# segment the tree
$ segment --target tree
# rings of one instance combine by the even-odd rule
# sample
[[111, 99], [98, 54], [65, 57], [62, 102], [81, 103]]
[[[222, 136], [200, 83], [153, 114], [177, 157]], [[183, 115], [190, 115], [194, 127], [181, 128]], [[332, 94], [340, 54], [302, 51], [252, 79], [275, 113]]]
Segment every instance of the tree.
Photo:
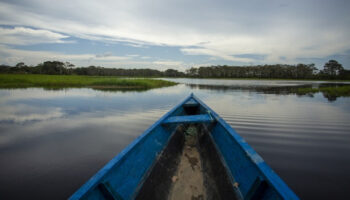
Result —
[[48, 74], [66, 74], [66, 69], [64, 67], [64, 63], [59, 61], [45, 61], [41, 66], [41, 73]]
[[313, 75], [315, 70], [317, 70], [317, 67], [316, 69], [314, 64], [305, 65], [307, 64], [298, 64], [296, 67], [297, 74], [297, 78], [312, 78]]
[[24, 62], [19, 62], [21, 63], [17, 63], [15, 67], [22, 68], [20, 67], [25, 67], [26, 66]]
[[185, 75], [183, 73], [178, 71], [174, 69], [167, 69], [164, 73], [165, 76], [170, 77], [180, 77]]
[[186, 70], [186, 74], [190, 76], [190, 77], [194, 77], [198, 75], [198, 69], [193, 67], [191, 68]]
[[340, 74], [344, 69], [340, 63], [339, 63], [335, 60], [329, 60], [326, 64], [325, 62], [323, 73], [331, 77], [332, 78], [333, 78]]

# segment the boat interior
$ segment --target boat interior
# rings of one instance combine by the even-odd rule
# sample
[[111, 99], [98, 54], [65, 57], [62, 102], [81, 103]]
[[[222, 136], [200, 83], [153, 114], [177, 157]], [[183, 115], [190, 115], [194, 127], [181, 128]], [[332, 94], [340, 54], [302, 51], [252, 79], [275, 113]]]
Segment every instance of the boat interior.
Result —
[[272, 170], [254, 150], [222, 119], [208, 107], [192, 95], [166, 114], [148, 129], [108, 163], [75, 193], [70, 199], [150, 199], [154, 200], [161, 199], [188, 199], [192, 200], [217, 199], [298, 199], [294, 193], [287, 186]]
[[[229, 175], [221, 160], [208, 130], [214, 121], [209, 118], [205, 126], [200, 119], [200, 123], [195, 123], [196, 119], [190, 120], [190, 116], [203, 116], [209, 113], [202, 113], [198, 103], [191, 101], [184, 104], [183, 109], [174, 119], [167, 119], [177, 126], [168, 143], [158, 158], [157, 161], [150, 171], [146, 179], [143, 183], [135, 199], [167, 199], [171, 200], [184, 199], [198, 200], [211, 199], [238, 199], [238, 197]], [[206, 120], [204, 116], [202, 119]]]

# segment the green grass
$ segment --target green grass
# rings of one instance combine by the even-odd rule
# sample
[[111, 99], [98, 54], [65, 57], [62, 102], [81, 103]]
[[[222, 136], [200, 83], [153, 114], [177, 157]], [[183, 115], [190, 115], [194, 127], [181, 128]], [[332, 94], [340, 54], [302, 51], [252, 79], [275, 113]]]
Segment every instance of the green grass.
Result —
[[152, 79], [143, 78], [133, 79], [124, 79], [116, 77], [92, 76], [65, 75], [45, 75], [23, 74], [0, 74], [0, 88], [24, 88], [33, 87], [56, 88], [83, 87], [102, 89], [148, 89], [176, 85], [176, 83], [168, 81]]
[[328, 95], [333, 96], [350, 96], [350, 85], [344, 85], [346, 86], [329, 87], [311, 88], [298, 88], [297, 93], [302, 94], [314, 93], [321, 92]]

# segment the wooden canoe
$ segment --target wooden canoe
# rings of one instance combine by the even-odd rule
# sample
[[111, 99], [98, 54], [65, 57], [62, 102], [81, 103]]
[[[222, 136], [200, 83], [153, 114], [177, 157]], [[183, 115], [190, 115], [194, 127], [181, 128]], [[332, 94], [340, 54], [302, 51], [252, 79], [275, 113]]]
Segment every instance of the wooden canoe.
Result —
[[296, 195], [248, 144], [222, 118], [195, 96], [192, 94], [167, 113], [109, 162], [69, 198], [72, 200], [81, 199], [174, 199], [299, 199]]

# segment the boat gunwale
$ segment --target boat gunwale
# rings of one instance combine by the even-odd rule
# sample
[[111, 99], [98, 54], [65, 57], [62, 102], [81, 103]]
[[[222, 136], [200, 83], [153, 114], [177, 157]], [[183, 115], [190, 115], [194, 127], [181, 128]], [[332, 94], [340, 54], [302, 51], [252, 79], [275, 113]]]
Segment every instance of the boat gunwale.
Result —
[[[299, 199], [297, 196], [289, 187], [272, 169], [254, 149], [234, 130], [229, 124], [207, 105], [194, 95], [190, 96], [211, 113], [208, 113], [214, 118], [216, 122], [220, 124], [229, 134], [228, 134], [238, 145], [245, 153], [245, 154], [254, 164], [254, 165], [258, 170], [263, 175], [266, 180], [276, 191], [283, 199]], [[224, 164], [227, 168], [228, 166], [223, 157]], [[226, 170], [229, 170], [231, 175], [230, 167]], [[214, 142], [215, 146], [217, 144]]]
[[[209, 111], [208, 114], [214, 118], [216, 122], [220, 124], [229, 134], [228, 134], [237, 144], [249, 159], [253, 163], [257, 170], [261, 173], [264, 178], [274, 189], [283, 199], [299, 199], [296, 195], [288, 186], [272, 169], [262, 158], [240, 135], [224, 120], [214, 111], [192, 93], [191, 95], [190, 95], [166, 113], [147, 129], [139, 136], [135, 139], [117, 155], [109, 161], [94, 175], [87, 181], [74, 193], [68, 198], [72, 200], [75, 199], [80, 199], [89, 193], [90, 190], [97, 186], [100, 182], [108, 173], [114, 167], [121, 163], [131, 151], [135, 147], [143, 141], [146, 137], [149, 134], [157, 127], [161, 125], [164, 120], [166, 119], [185, 103], [187, 101], [192, 98], [198, 102], [202, 106]], [[225, 168], [226, 166], [228, 171], [231, 175], [234, 180], [234, 177], [224, 158], [222, 154], [220, 153], [224, 162]], [[215, 146], [217, 144], [214, 142]]]
[[151, 133], [155, 128], [163, 124], [162, 123], [162, 122], [179, 108], [187, 101], [192, 98], [194, 97], [193, 93], [186, 98], [166, 113], [147, 129], [139, 136], [135, 139], [120, 152], [103, 166], [102, 168], [87, 181], [74, 193], [69, 197], [69, 200], [81, 199], [82, 198], [92, 189], [99, 184], [102, 179], [106, 176], [111, 169], [121, 163], [131, 151], [134, 147], [138, 145], [141, 141], [145, 139], [147, 135]]

